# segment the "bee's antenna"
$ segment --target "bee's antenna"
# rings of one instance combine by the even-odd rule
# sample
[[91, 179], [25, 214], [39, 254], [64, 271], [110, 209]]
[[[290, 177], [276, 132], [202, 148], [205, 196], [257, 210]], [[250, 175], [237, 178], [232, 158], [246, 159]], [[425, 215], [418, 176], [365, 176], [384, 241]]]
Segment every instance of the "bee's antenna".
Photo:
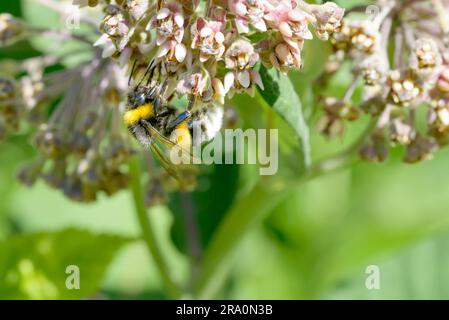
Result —
[[150, 74], [147, 81], [146, 85], [148, 86], [150, 83], [153, 77], [154, 71], [155, 71], [155, 67], [153, 67], [150, 72]]
[[134, 73], [137, 62], [137, 59], [135, 59], [133, 64], [132, 68], [128, 81], [128, 87], [129, 87], [131, 83], [132, 77]]
[[149, 64], [142, 78], [138, 84], [138, 88], [142, 83], [143, 81], [146, 77], [150, 71], [150, 69], [153, 73], [154, 67], [154, 58]]

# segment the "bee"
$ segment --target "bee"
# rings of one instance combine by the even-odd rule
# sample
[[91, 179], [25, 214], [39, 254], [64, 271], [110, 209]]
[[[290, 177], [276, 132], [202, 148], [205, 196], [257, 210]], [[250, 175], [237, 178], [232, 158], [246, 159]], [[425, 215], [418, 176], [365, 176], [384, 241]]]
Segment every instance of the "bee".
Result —
[[[181, 111], [170, 105], [165, 97], [167, 86], [167, 81], [153, 83], [154, 62], [151, 62], [140, 82], [134, 87], [130, 86], [131, 78], [135, 67], [134, 63], [128, 84], [130, 88], [127, 106], [123, 116], [123, 120], [129, 131], [142, 146], [150, 148], [156, 156], [163, 167], [175, 177], [179, 176], [176, 167], [168, 158], [166, 154], [162, 151], [157, 142], [171, 150], [176, 147], [191, 159], [194, 159], [190, 152], [191, 147], [212, 140], [221, 128], [224, 113], [220, 107], [212, 105], [205, 105], [192, 112], [191, 110], [195, 100], [191, 98], [187, 110]], [[149, 72], [149, 77], [146, 85], [142, 84]]]

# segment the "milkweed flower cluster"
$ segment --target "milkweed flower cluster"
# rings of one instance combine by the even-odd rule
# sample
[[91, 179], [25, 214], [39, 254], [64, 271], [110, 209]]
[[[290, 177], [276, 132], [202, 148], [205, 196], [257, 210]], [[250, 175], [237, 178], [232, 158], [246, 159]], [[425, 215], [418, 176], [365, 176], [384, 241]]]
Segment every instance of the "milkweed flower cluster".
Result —
[[[103, 17], [96, 27], [95, 39], [92, 33], [83, 34], [73, 30], [58, 30], [32, 27], [8, 13], [0, 13], [0, 46], [8, 46], [29, 36], [49, 36], [64, 41], [77, 41], [85, 46], [83, 50], [90, 58], [78, 65], [61, 68], [61, 60], [78, 52], [67, 52], [64, 57], [51, 54], [46, 54], [21, 61], [1, 61], [0, 92], [0, 139], [18, 131], [24, 119], [36, 130], [32, 140], [39, 156], [19, 170], [19, 180], [30, 186], [39, 178], [71, 199], [83, 202], [95, 201], [99, 194], [111, 195], [127, 187], [130, 179], [126, 164], [131, 156], [136, 153], [123, 126], [120, 113], [125, 106], [128, 89], [128, 78], [131, 73], [134, 81], [139, 81], [150, 62], [156, 66], [153, 79], [168, 80], [166, 99], [186, 97], [194, 103], [193, 108], [205, 106], [223, 108], [226, 99], [239, 92], [253, 93], [256, 86], [263, 88], [263, 82], [258, 72], [260, 61], [268, 68], [274, 67], [284, 73], [302, 66], [301, 56], [305, 41], [312, 38], [312, 26], [319, 39], [327, 40], [339, 27], [345, 10], [330, 2], [320, 5], [311, 4], [298, 0], [211, 0], [205, 1], [165, 0], [73, 0], [72, 6], [96, 8]], [[163, 170], [156, 168], [147, 153], [145, 157], [150, 172], [146, 193], [148, 205], [164, 201], [166, 191], [177, 189], [177, 183]], [[63, 3], [44, 1], [63, 15], [66, 10]], [[81, 21], [92, 27], [92, 19], [81, 12]], [[195, 172], [187, 172], [187, 177], [193, 181]]]
[[[89, 202], [96, 200], [97, 194], [101, 192], [111, 195], [127, 186], [129, 178], [126, 172], [122, 170], [121, 166], [131, 154], [132, 151], [121, 129], [119, 111], [116, 106], [121, 102], [120, 93], [123, 89], [122, 74], [115, 64], [96, 57], [91, 61], [71, 70], [60, 71], [40, 76], [36, 75], [32, 78], [24, 77], [21, 84], [22, 89], [19, 93], [25, 103], [19, 101], [16, 105], [21, 107], [21, 114], [27, 117], [30, 122], [38, 127], [33, 139], [33, 144], [39, 152], [39, 157], [23, 167], [19, 174], [19, 179], [27, 185], [32, 185], [39, 177], [52, 187], [62, 190], [66, 196], [76, 201]], [[48, 110], [48, 106], [53, 100], [56, 104], [48, 119], [43, 118]], [[35, 58], [33, 62], [41, 64], [40, 58]], [[64, 97], [58, 102], [55, 98]]]
[[[102, 35], [96, 44], [103, 47], [103, 56], [116, 57], [122, 65], [131, 65], [134, 60], [144, 69], [151, 59], [155, 58], [161, 76], [170, 77], [174, 85], [187, 78], [198, 79], [201, 89], [188, 92], [199, 104], [212, 100], [219, 104], [223, 104], [225, 94], [231, 96], [236, 92], [247, 92], [251, 94], [256, 85], [263, 89], [263, 83], [257, 70], [257, 63], [260, 59], [269, 68], [274, 67], [285, 73], [292, 69], [300, 69], [302, 65], [301, 54], [305, 41], [314, 38], [309, 27], [314, 26], [318, 37], [326, 40], [339, 26], [344, 13], [343, 9], [331, 2], [321, 5], [314, 5], [298, 0], [244, 0], [184, 1], [166, 0], [150, 4], [146, 1], [133, 1], [129, 0], [102, 4], [106, 13], [101, 25]], [[171, 88], [179, 94], [186, 94], [185, 86], [173, 86]]]
[[[121, 127], [121, 119], [119, 107], [123, 102], [127, 88], [127, 84], [124, 73], [114, 61], [102, 59], [99, 51], [94, 49], [87, 38], [70, 34], [64, 31], [33, 28], [9, 14], [0, 14], [0, 37], [2, 46], [10, 45], [27, 36], [50, 34], [62, 40], [72, 40], [84, 42], [87, 46], [84, 52], [90, 54], [91, 60], [67, 69], [58, 70], [58, 66], [64, 57], [48, 54], [19, 61], [13, 60], [1, 60], [0, 93], [0, 138], [5, 139], [7, 135], [18, 131], [23, 120], [36, 129], [32, 141], [38, 152], [38, 156], [22, 167], [17, 177], [26, 185], [33, 185], [37, 179], [42, 179], [50, 186], [61, 191], [70, 199], [82, 202], [91, 202], [96, 200], [99, 193], [111, 195], [128, 186], [129, 178], [128, 174], [122, 166], [133, 152]], [[57, 71], [48, 72], [49, 68]]]
[[[344, 133], [345, 122], [357, 120], [361, 114], [367, 114], [375, 124], [374, 128], [366, 138], [360, 149], [360, 154], [364, 159], [372, 161], [383, 161], [387, 158], [389, 145], [405, 147], [404, 161], [410, 163], [428, 159], [434, 151], [448, 144], [449, 140], [449, 100], [448, 89], [449, 61], [447, 13], [449, 9], [449, 1], [403, 1], [379, 0], [376, 7], [379, 11], [375, 19], [359, 19], [360, 15], [348, 15], [343, 21], [338, 31], [333, 34], [331, 38], [333, 53], [326, 66], [325, 74], [321, 77], [322, 83], [326, 83], [332, 75], [338, 72], [345, 61], [352, 61], [352, 72], [354, 76], [343, 97], [328, 97], [323, 99], [324, 115], [318, 122], [318, 129], [327, 136], [335, 136]], [[363, 83], [363, 96], [360, 104], [352, 98], [359, 82]], [[418, 128], [420, 109], [426, 109], [426, 129]]]

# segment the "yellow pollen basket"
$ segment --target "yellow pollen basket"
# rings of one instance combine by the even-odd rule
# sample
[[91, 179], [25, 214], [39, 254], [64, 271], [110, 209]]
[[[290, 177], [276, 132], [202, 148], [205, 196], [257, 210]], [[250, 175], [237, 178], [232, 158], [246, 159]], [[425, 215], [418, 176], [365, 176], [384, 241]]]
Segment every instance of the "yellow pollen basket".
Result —
[[124, 121], [127, 126], [131, 125], [139, 121], [139, 120], [148, 118], [154, 116], [153, 107], [151, 104], [145, 104], [136, 108], [125, 112], [123, 117]]
[[170, 140], [175, 143], [182, 148], [189, 151], [192, 143], [192, 138], [186, 122], [183, 122], [177, 126], [175, 130], [171, 133]]

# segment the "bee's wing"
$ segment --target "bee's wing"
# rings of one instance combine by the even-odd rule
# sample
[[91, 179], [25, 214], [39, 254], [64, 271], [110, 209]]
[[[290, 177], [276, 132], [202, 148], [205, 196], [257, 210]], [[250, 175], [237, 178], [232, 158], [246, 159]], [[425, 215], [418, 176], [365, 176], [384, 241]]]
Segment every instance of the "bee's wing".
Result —
[[156, 142], [156, 141], [160, 141], [166, 145], [169, 145], [169, 147], [178, 146], [164, 136], [155, 128], [147, 121], [142, 121], [149, 134], [153, 139], [153, 143], [150, 144], [150, 148], [153, 153], [156, 157], [163, 168], [174, 178], [182, 185], [184, 184], [183, 182], [182, 175], [178, 169], [177, 165], [173, 164], [164, 152]]
[[147, 121], [143, 121], [143, 123], [145, 127], [148, 131], [151, 136], [154, 137], [170, 149], [175, 148], [173, 147], [179, 148], [182, 152], [184, 154], [188, 155], [193, 164], [198, 162], [193, 160], [197, 159], [187, 150], [186, 150], [169, 139], [163, 135]]
[[155, 155], [159, 161], [162, 167], [173, 177], [177, 180], [180, 181], [182, 180], [177, 169], [176, 168], [167, 158], [165, 154], [161, 151], [159, 147], [156, 143], [151, 143], [150, 147], [152, 151]]

